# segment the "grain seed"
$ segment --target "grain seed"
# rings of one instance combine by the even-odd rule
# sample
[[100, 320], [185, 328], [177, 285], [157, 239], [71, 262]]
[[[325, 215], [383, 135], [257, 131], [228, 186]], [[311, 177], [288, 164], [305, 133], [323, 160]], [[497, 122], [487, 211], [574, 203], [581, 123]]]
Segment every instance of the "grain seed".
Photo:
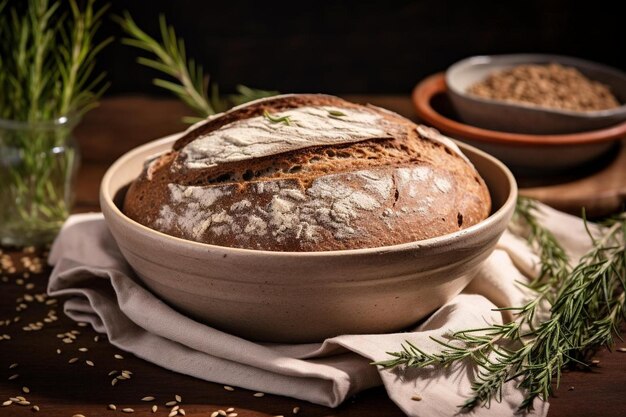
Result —
[[115, 378], [111, 381], [111, 385], [114, 386], [115, 386], [118, 380], [119, 379]]
[[13, 374], [15, 375], [11, 375], [8, 379], [9, 380], [13, 380], [19, 377], [19, 374]]
[[22, 391], [27, 394], [30, 393], [30, 389], [28, 387], [24, 386], [23, 388], [22, 386]]
[[116, 409], [116, 405], [112, 404], [109, 404], [108, 407], [108, 409], [113, 410], [115, 411]]
[[114, 356], [115, 359], [124, 359], [122, 355], [116, 354]]
[[40, 411], [40, 407], [38, 405], [34, 405], [32, 408], [32, 411], [36, 412]]
[[179, 410], [180, 406], [178, 405], [174, 406], [170, 411], [175, 411]]
[[181, 414], [182, 416], [186, 416], [186, 413], [184, 409], [180, 409], [178, 410], [179, 414]]
[[266, 396], [265, 395], [265, 394], [261, 392], [257, 392], [253, 394], [254, 397], [258, 397], [258, 398]]
[[234, 411], [235, 409], [232, 407], [229, 408], [225, 410], [227, 411], [225, 412], [229, 413]]
[[217, 417], [219, 415], [218, 411], [213, 412], [210, 416], [211, 417]]
[[411, 400], [416, 401], [421, 401], [422, 399], [423, 398], [419, 395], [415, 395], [411, 397]]
[[151, 408], [152, 413], [156, 413], [158, 409], [158, 406], [157, 405], [153, 405]]
[[232, 386], [224, 386], [223, 388], [227, 391], [231, 391], [231, 392], [235, 390]]
[[175, 395], [175, 400], [178, 402], [182, 402], [182, 397], [179, 395]]
[[78, 349], [80, 352], [87, 352], [88, 350], [89, 349], [83, 347]]
[[127, 413], [133, 413], [134, 411], [134, 409], [132, 408], [126, 408], [122, 409], [122, 412]]
[[71, 417], [86, 417], [82, 414], [76, 414]]
[[8, 406], [12, 404], [12, 400], [7, 400], [3, 402], [2, 405], [3, 406]]
[[146, 396], [141, 399], [141, 401], [151, 401], [155, 400], [155, 397], [153, 396]]
[[626, 348], [622, 347], [615, 349], [620, 352], [626, 352]]
[[171, 411], [168, 415], [168, 417], [174, 417], [178, 415], [178, 411], [176, 409], [175, 411]]
[[228, 416], [227, 415], [227, 413], [223, 410], [218, 410], [218, 415], [224, 417]]
[[14, 363], [10, 365], [9, 368], [9, 369], [13, 369], [17, 367], [18, 365], [18, 363]]
[[28, 401], [26, 400], [22, 400], [16, 403], [23, 406], [27, 406], [32, 404]]
[[56, 349], [56, 353], [59, 354], [61, 354], [61, 349]]
[[170, 401], [164, 404], [168, 407], [171, 407], [177, 404], [177, 402], [175, 401]]
[[229, 417], [237, 417], [238, 415], [238, 413], [236, 413], [232, 412], [234, 413], [230, 413], [226, 416]]
[[300, 410], [300, 407], [294, 407], [292, 411], [293, 414], [298, 414]]
[[95, 366], [93, 362], [89, 360], [87, 360], [84, 362], [88, 365], [93, 367], [94, 366]]
[[117, 373], [117, 370], [113, 370], [107, 374], [109, 375], [107, 376], [111, 376]]
[[72, 364], [78, 361], [78, 358], [76, 357], [74, 357], [70, 359], [69, 358], [68, 363]]

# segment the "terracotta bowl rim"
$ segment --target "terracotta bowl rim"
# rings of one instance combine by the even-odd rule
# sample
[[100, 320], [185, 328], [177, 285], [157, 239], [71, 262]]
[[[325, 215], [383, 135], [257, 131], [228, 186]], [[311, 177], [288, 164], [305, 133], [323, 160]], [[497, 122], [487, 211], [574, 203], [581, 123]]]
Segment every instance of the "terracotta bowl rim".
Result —
[[615, 141], [626, 136], [626, 121], [606, 128], [590, 131], [568, 134], [550, 134], [542, 135], [505, 132], [481, 128], [460, 122], [449, 118], [436, 111], [430, 104], [432, 97], [438, 94], [447, 93], [448, 89], [444, 73], [440, 72], [426, 78], [417, 84], [412, 93], [412, 101], [417, 114], [421, 119], [448, 134], [457, 135], [464, 138], [478, 141], [502, 144], [530, 146], [554, 146], [595, 144], [604, 142]]
[[228, 247], [192, 241], [168, 235], [145, 226], [127, 217], [114, 203], [113, 197], [109, 191], [112, 179], [123, 165], [140, 154], [152, 148], [156, 148], [169, 143], [173, 143], [183, 133], [178, 133], [155, 140], [130, 150], [116, 160], [107, 170], [101, 182], [100, 189], [100, 204], [108, 209], [103, 211], [106, 223], [112, 221], [106, 217], [108, 213], [114, 216], [135, 233], [146, 234], [165, 243], [194, 251], [212, 252], [220, 251], [234, 255], [263, 256], [275, 259], [288, 258], [322, 258], [344, 256], [368, 255], [392, 252], [399, 252], [438, 247], [445, 247], [469, 237], [480, 234], [493, 229], [512, 209], [516, 202], [518, 191], [516, 180], [508, 168], [499, 160], [485, 152], [466, 144], [455, 142], [462, 150], [466, 149], [486, 159], [498, 169], [500, 175], [504, 175], [509, 186], [508, 196], [502, 205], [488, 217], [480, 222], [465, 229], [437, 237], [395, 245], [355, 249], [306, 252], [288, 251], [273, 251]]

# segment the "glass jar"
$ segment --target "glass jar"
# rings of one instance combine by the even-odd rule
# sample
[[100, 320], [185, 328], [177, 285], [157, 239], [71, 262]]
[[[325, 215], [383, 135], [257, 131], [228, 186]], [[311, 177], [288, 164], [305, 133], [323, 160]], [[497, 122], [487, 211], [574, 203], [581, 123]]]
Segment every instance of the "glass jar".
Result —
[[56, 120], [48, 122], [24, 122], [0, 119], [0, 244], [13, 246], [46, 245], [53, 240], [70, 211], [74, 195], [74, 185], [79, 162], [79, 151], [71, 133], [77, 121], [62, 117]]

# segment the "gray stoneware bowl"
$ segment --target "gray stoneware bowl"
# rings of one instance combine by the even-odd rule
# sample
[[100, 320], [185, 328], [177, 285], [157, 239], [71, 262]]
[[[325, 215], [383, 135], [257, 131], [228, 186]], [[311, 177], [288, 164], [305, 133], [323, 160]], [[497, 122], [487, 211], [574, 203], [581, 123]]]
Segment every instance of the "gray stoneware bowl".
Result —
[[[484, 128], [506, 132], [537, 134], [562, 134], [596, 130], [617, 124], [626, 120], [626, 74], [616, 69], [592, 62], [580, 59], [556, 55], [530, 54], [513, 54], [511, 55], [475, 56], [457, 62], [446, 71], [446, 82], [450, 99], [460, 118], [468, 124]], [[481, 81], [494, 72], [525, 64], [546, 64], [554, 62], [566, 66], [573, 67], [592, 80], [598, 81], [608, 85], [622, 105], [614, 109], [587, 112], [553, 109], [527, 104], [483, 98], [466, 93], [470, 86]]]
[[119, 193], [140, 173], [147, 157], [170, 149], [176, 136], [155, 141], [132, 150], [120, 158], [108, 169], [101, 183], [100, 202], [107, 224], [124, 256], [146, 286], [176, 309], [217, 328], [249, 339], [274, 342], [312, 342], [343, 334], [376, 333], [398, 331], [414, 324], [458, 294], [472, 278], [479, 265], [492, 251], [512, 216], [517, 195], [517, 186], [511, 173], [502, 163], [485, 153], [463, 144], [458, 144], [474, 164], [487, 183], [493, 200], [493, 212], [489, 218], [464, 230], [432, 239], [385, 247], [321, 252], [275, 252], [232, 248], [193, 242], [170, 236], [148, 228], [126, 217], [114, 202], [119, 200]]

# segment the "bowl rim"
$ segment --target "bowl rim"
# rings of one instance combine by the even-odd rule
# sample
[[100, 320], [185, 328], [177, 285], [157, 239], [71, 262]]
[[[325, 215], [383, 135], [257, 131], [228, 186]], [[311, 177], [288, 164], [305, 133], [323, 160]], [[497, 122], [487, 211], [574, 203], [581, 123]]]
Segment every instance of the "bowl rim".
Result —
[[[178, 133], [152, 141], [130, 150], [117, 159], [107, 170], [101, 182], [99, 193], [101, 206], [105, 204], [107, 210], [136, 232], [145, 233], [162, 241], [195, 250], [206, 252], [220, 251], [235, 255], [261, 255], [275, 259], [284, 258], [309, 258], [330, 257], [352, 255], [368, 255], [392, 252], [401, 252], [417, 248], [446, 246], [459, 239], [468, 235], [474, 235], [497, 224], [515, 205], [518, 193], [517, 183], [512, 173], [501, 161], [481, 150], [469, 145], [455, 141], [462, 150], [466, 149], [486, 159], [500, 170], [500, 174], [504, 175], [509, 185], [509, 192], [501, 207], [479, 223], [462, 230], [437, 237], [394, 245], [366, 248], [337, 250], [300, 252], [296, 251], [274, 251], [251, 249], [228, 247], [193, 241], [172, 236], [147, 227], [127, 217], [113, 202], [113, 197], [109, 192], [111, 180], [125, 163], [137, 155], [153, 148], [157, 148], [175, 141], [182, 133]], [[109, 222], [106, 215], [106, 211], [102, 210], [105, 215], [105, 222]]]
[[568, 56], [548, 54], [503, 54], [499, 55], [480, 55], [468, 57], [456, 62], [445, 71], [446, 84], [451, 92], [471, 101], [483, 104], [497, 105], [510, 108], [530, 111], [538, 113], [544, 113], [567, 116], [582, 119], [594, 119], [610, 117], [626, 113], [626, 102], [615, 108], [589, 111], [578, 111], [563, 109], [544, 107], [527, 103], [485, 98], [471, 94], [457, 87], [455, 80], [459, 73], [471, 66], [495, 64], [511, 60], [511, 65], [532, 64], [538, 61], [548, 62], [553, 61], [563, 65], [602, 71], [624, 79], [626, 84], [626, 74], [618, 69], [599, 63], [583, 59]]
[[613, 141], [620, 139], [626, 135], [626, 121], [603, 129], [567, 134], [548, 134], [542, 135], [504, 132], [482, 128], [463, 123], [449, 118], [436, 111], [430, 104], [431, 100], [435, 95], [448, 92], [445, 75], [442, 71], [424, 79], [415, 86], [412, 93], [412, 99], [417, 115], [426, 122], [441, 130], [446, 134], [450, 134], [464, 138], [484, 142], [525, 146], [549, 146], [582, 145]]

